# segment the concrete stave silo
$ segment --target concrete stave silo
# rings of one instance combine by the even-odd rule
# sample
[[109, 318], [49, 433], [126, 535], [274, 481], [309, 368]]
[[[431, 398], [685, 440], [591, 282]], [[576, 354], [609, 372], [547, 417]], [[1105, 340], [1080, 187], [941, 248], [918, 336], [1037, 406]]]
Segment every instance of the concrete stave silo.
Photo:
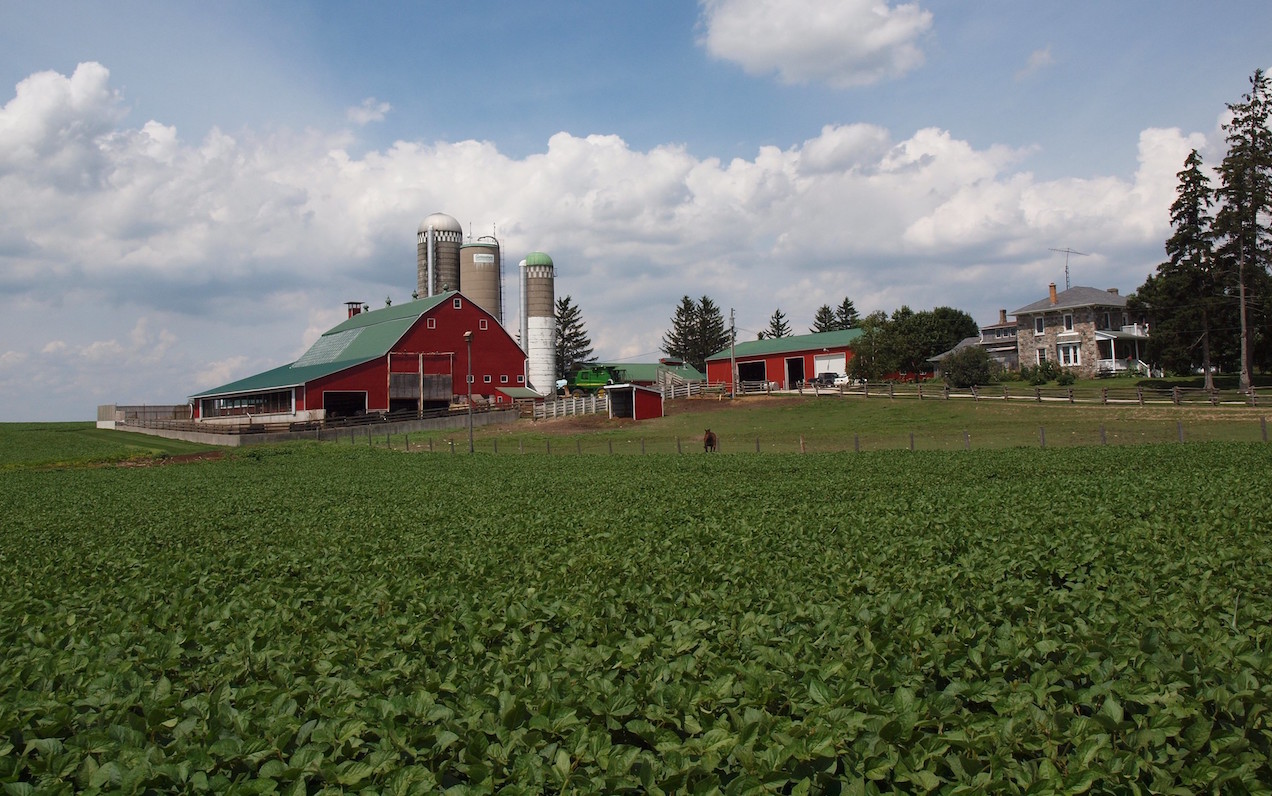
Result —
[[454, 217], [439, 212], [430, 215], [420, 223], [417, 234], [417, 293], [420, 298], [430, 296], [447, 290], [460, 290], [460, 251], [463, 241], [462, 225]]
[[556, 385], [556, 329], [554, 283], [554, 265], [550, 256], [542, 252], [532, 252], [520, 263], [523, 304], [522, 309], [523, 329], [522, 346], [528, 357], [528, 380], [531, 388], [542, 395], [554, 394]]
[[459, 284], [465, 296], [495, 317], [502, 326], [503, 321], [500, 248], [498, 242], [493, 238], [482, 238], [476, 242], [462, 244], [460, 252]]

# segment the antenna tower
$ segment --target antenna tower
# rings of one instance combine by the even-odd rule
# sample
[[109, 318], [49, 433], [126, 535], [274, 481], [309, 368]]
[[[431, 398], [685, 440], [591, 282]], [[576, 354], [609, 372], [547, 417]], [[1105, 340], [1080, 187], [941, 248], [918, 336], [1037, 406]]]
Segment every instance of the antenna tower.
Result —
[[1048, 249], [1051, 251], [1065, 254], [1065, 289], [1070, 289], [1069, 255], [1090, 256], [1089, 254], [1074, 250], [1067, 247], [1063, 249], [1053, 248]]

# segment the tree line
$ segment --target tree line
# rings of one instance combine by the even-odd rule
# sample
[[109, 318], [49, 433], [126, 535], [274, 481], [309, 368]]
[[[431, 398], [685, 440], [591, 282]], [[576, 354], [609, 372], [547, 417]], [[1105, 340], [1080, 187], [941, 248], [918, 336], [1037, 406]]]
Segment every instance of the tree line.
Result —
[[1250, 80], [1251, 89], [1239, 102], [1226, 104], [1233, 116], [1224, 126], [1227, 150], [1216, 172], [1218, 184], [1213, 187], [1197, 149], [1190, 152], [1177, 176], [1176, 198], [1170, 209], [1172, 233], [1165, 245], [1167, 257], [1128, 300], [1131, 307], [1150, 318], [1149, 357], [1175, 373], [1203, 372], [1205, 388], [1213, 388], [1212, 372], [1217, 369], [1240, 372], [1240, 387], [1247, 390], [1254, 365], [1266, 371], [1272, 363], [1272, 245], [1272, 101], [1268, 77], [1257, 69]]

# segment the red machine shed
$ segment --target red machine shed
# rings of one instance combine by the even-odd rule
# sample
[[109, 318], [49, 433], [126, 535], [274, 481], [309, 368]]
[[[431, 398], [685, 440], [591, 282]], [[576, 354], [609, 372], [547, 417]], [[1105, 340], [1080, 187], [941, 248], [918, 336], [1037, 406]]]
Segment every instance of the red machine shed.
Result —
[[350, 311], [350, 317], [324, 334], [295, 362], [191, 396], [195, 418], [205, 420], [251, 417], [257, 420], [304, 420], [391, 411], [420, 411], [446, 407], [459, 397], [468, 395], [469, 346], [464, 334], [471, 331], [473, 398], [496, 404], [512, 402], [499, 388], [526, 386], [526, 354], [491, 314], [455, 291], [369, 312]]
[[[733, 350], [740, 382], [765, 382], [777, 385], [777, 389], [795, 389], [799, 383], [812, 380], [818, 373], [831, 372], [841, 375], [847, 374], [847, 366], [853, 355], [851, 344], [862, 332], [858, 329], [844, 330], [736, 343]], [[707, 378], [710, 383], [732, 385], [731, 351], [727, 348], [708, 357], [706, 361]]]

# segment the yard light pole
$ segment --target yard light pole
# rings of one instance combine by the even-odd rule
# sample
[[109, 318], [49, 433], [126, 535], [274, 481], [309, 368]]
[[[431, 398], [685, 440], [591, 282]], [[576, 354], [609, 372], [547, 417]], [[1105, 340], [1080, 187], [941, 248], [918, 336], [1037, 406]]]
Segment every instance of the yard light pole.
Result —
[[472, 343], [473, 331], [466, 331], [463, 336], [466, 344], [467, 352], [467, 403], [468, 425], [469, 451], [470, 455], [474, 452], [473, 431], [473, 417], [472, 394], [473, 377], [472, 372]]

